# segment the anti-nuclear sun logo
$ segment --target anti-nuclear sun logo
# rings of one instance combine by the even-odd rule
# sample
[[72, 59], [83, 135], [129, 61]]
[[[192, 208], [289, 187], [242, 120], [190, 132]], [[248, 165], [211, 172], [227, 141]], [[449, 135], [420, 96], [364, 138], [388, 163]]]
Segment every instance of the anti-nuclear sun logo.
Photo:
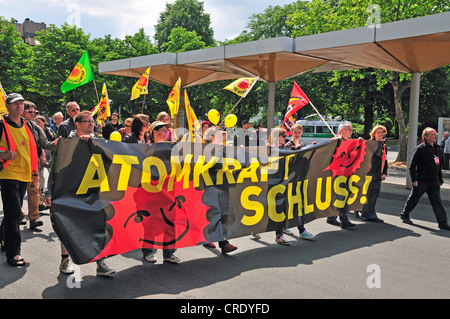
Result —
[[333, 174], [333, 177], [338, 176], [344, 176], [348, 177], [354, 173], [355, 173], [358, 168], [360, 168], [361, 164], [364, 160], [364, 157], [366, 153], [366, 141], [359, 139], [348, 139], [350, 140], [341, 141], [340, 145], [338, 146], [334, 155], [332, 163], [324, 170], [332, 170]]

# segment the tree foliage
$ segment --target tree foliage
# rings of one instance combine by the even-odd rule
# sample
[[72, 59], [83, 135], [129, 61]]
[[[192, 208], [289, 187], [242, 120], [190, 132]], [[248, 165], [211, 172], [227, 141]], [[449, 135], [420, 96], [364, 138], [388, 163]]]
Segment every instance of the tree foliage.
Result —
[[203, 2], [195, 0], [177, 0], [174, 4], [166, 3], [166, 10], [160, 13], [157, 25], [155, 25], [155, 39], [159, 49], [164, 51], [164, 43], [168, 42], [173, 29], [180, 27], [184, 28], [186, 31], [191, 32], [195, 31], [197, 36], [201, 37], [201, 39], [208, 47], [216, 45], [213, 36], [214, 32], [210, 25], [211, 25], [210, 15], [204, 12], [204, 6]]

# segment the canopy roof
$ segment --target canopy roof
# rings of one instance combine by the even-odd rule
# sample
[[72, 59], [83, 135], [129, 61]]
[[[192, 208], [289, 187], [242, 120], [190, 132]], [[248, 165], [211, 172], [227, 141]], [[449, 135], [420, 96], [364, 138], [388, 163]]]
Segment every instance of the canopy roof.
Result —
[[450, 64], [450, 12], [383, 24], [378, 27], [370, 26], [295, 38], [283, 37], [178, 53], [163, 53], [99, 63], [99, 73], [119, 75], [138, 78], [151, 66], [150, 79], [172, 87], [180, 76], [183, 88], [220, 80], [227, 80], [242, 77], [259, 76], [262, 81], [277, 82], [304, 73], [367, 68], [376, 68], [408, 73], [429, 71]]

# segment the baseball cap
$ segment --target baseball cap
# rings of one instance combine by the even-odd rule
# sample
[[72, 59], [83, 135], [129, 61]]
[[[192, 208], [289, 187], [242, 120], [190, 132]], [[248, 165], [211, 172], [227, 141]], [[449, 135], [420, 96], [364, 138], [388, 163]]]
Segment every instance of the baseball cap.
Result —
[[151, 135], [154, 129], [162, 126], [167, 126], [168, 123], [166, 123], [159, 121], [154, 121], [150, 126], [149, 131], [150, 135]]
[[10, 93], [6, 98], [6, 104], [11, 104], [17, 101], [21, 101], [20, 100], [24, 101], [25, 99], [20, 94], [16, 93]]

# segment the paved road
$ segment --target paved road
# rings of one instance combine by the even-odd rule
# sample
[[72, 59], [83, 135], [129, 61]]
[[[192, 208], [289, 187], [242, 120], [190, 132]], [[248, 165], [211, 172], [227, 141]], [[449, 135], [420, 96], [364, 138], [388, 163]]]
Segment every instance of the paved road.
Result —
[[[282, 246], [275, 243], [273, 233], [264, 233], [261, 240], [245, 237], [231, 240], [239, 249], [229, 255], [221, 255], [218, 249], [212, 250], [201, 246], [179, 249], [176, 254], [183, 261], [177, 265], [163, 263], [160, 250], [157, 254], [157, 264], [149, 264], [142, 260], [139, 250], [110, 258], [107, 263], [118, 272], [110, 278], [95, 277], [95, 264], [79, 265], [77, 279], [59, 273], [60, 250], [58, 239], [51, 226], [48, 215], [41, 216], [45, 226], [33, 231], [22, 225], [23, 255], [29, 263], [25, 268], [14, 268], [7, 264], [3, 253], [0, 254], [0, 298], [58, 299], [63, 298], [142, 298], [181, 299], [171, 311], [179, 311], [180, 304], [193, 299], [211, 298], [218, 299], [274, 299], [337, 298], [353, 299], [362, 298], [450, 298], [450, 268], [448, 264], [450, 253], [450, 231], [439, 230], [428, 201], [421, 202], [411, 216], [416, 225], [402, 224], [398, 216], [405, 202], [384, 196], [377, 203], [379, 217], [385, 220], [384, 224], [366, 223], [349, 214], [351, 220], [358, 225], [354, 230], [344, 230], [327, 224], [323, 218], [306, 224], [307, 229], [316, 235], [315, 241], [298, 240], [296, 228], [293, 236], [286, 236], [291, 242], [291, 246]], [[398, 178], [383, 186], [385, 193], [393, 193], [389, 188], [402, 178], [400, 172]], [[446, 177], [446, 184], [450, 185], [450, 179]], [[0, 219], [3, 213], [0, 205]]]
[[[58, 270], [59, 256], [59, 242], [50, 225], [49, 216], [43, 216], [44, 224], [40, 231], [33, 231], [22, 225], [23, 245], [23, 255], [30, 264], [25, 268], [15, 268], [8, 265], [3, 256], [0, 260], [0, 299], [9, 298], [221, 298], [275, 299], [334, 298], [450, 298], [450, 269], [448, 265], [450, 254], [450, 231], [438, 230], [429, 204], [419, 204], [412, 217], [418, 226], [401, 224], [398, 214], [403, 205], [402, 201], [381, 199], [378, 203], [379, 216], [385, 220], [385, 224], [364, 223], [350, 214], [350, 218], [358, 224], [355, 230], [342, 230], [327, 224], [323, 218], [307, 224], [307, 229], [317, 235], [314, 241], [298, 240], [297, 236], [287, 236], [291, 241], [291, 246], [282, 246], [274, 243], [274, 233], [264, 233], [261, 240], [244, 237], [231, 241], [240, 248], [229, 256], [221, 255], [219, 251], [198, 247], [179, 249], [176, 254], [182, 259], [182, 263], [175, 265], [162, 263], [161, 252], [157, 254], [159, 261], [154, 265], [142, 261], [139, 250], [110, 258], [107, 262], [118, 271], [112, 278], [100, 278], [95, 276], [95, 265], [88, 264], [79, 267], [80, 288], [69, 288], [67, 282], [68, 276], [60, 274]], [[380, 288], [369, 288], [367, 284], [368, 277], [380, 273]], [[376, 273], [369, 267], [379, 267]], [[371, 283], [377, 284], [376, 277]]]

